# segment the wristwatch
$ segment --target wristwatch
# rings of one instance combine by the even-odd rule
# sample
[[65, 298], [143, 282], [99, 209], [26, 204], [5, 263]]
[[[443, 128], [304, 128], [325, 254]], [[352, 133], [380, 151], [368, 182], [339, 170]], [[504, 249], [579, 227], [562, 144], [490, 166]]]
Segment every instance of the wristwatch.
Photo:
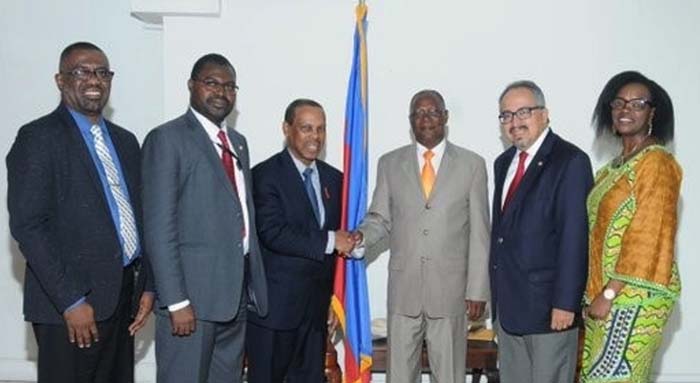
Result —
[[605, 288], [603, 292], [603, 296], [606, 300], [611, 301], [615, 298], [617, 294], [614, 289], [610, 288]]

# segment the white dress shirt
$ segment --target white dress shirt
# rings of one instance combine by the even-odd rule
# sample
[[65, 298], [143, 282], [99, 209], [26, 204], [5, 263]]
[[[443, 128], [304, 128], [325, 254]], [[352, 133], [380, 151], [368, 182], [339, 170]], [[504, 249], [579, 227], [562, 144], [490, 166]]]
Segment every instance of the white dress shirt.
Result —
[[[520, 150], [516, 150], [507, 171], [505, 180], [504, 181], [501, 199], [501, 207], [503, 210], [503, 205], [507, 196], [508, 191], [517, 171], [517, 166], [518, 166]], [[551, 129], [548, 126], [540, 135], [534, 143], [525, 151], [528, 155], [526, 158], [524, 168], [525, 172], [540, 148], [545, 138]]]
[[[242, 211], [245, 231], [242, 243], [243, 247], [243, 253], [246, 254], [249, 252], [249, 236], [250, 232], [249, 219], [249, 214], [246, 202], [247, 196], [243, 171], [236, 165], [238, 160], [234, 157], [234, 171], [237, 191]], [[218, 126], [192, 108], [190, 108], [196, 118], [200, 123], [209, 137], [211, 142], [220, 159], [224, 150], [216, 144], [221, 144], [218, 135], [220, 129], [224, 131], [230, 150], [239, 155], [242, 148], [238, 148], [232, 145], [227, 133], [227, 125], [225, 120], [221, 123], [221, 127]], [[168, 306], [170, 312], [178, 310], [188, 306], [190, 302], [188, 299]]]

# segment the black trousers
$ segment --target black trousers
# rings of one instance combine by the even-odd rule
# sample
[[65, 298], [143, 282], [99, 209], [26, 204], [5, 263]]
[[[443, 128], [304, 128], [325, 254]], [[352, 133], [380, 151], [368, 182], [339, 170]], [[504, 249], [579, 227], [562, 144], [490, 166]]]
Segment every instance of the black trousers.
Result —
[[113, 315], [106, 320], [97, 322], [99, 342], [93, 342], [89, 348], [80, 348], [76, 345], [69, 342], [67, 329], [65, 325], [33, 323], [33, 328], [38, 346], [38, 383], [134, 383], [134, 339], [128, 334], [128, 327], [131, 322], [131, 308], [134, 285], [134, 274], [133, 267], [129, 266], [124, 269], [121, 292], [118, 305]]
[[248, 322], [246, 341], [246, 350], [248, 361], [248, 370], [247, 377], [249, 383], [320, 383], [325, 382], [324, 370], [326, 337], [325, 327], [315, 326], [308, 319], [302, 321], [300, 327], [290, 330], [277, 330], [264, 327]]

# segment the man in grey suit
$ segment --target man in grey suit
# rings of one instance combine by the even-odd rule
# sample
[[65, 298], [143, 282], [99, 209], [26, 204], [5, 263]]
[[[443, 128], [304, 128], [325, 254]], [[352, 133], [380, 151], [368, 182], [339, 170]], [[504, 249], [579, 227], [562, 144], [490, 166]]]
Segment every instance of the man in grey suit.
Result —
[[160, 383], [187, 382], [241, 382], [247, 307], [264, 316], [267, 311], [267, 293], [263, 267], [255, 227], [248, 151], [245, 138], [227, 125], [225, 119], [234, 107], [237, 89], [235, 70], [226, 58], [217, 54], [209, 54], [200, 58], [194, 65], [188, 84], [190, 95], [190, 108], [185, 114], [154, 129], [146, 138], [143, 149], [143, 196], [146, 251], [152, 256], [157, 293], [156, 342], [157, 379]]
[[419, 361], [422, 344], [426, 342], [434, 382], [464, 382], [466, 345], [465, 330], [465, 308], [471, 320], [480, 317], [489, 294], [488, 269], [489, 225], [486, 166], [482, 157], [466, 149], [457, 146], [445, 140], [445, 126], [449, 117], [443, 98], [436, 90], [422, 90], [411, 99], [409, 119], [417, 142], [385, 154], [379, 159], [376, 187], [371, 205], [357, 235], [357, 240], [370, 247], [388, 237], [390, 250], [388, 289], [388, 344], [389, 348], [388, 381], [396, 383], [415, 382], [419, 376]]

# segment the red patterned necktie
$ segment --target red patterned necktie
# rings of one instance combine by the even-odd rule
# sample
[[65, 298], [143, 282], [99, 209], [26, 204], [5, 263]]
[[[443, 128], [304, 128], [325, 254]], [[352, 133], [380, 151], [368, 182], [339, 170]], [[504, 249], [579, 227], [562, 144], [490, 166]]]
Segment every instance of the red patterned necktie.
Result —
[[233, 158], [228, 142], [225, 132], [221, 129], [218, 133], [218, 137], [223, 147], [221, 158], [224, 169], [231, 183], [236, 195], [238, 195], [238, 191], [236, 183], [235, 172]]
[[503, 203], [502, 211], [504, 211], [511, 200], [524, 175], [525, 171], [525, 164], [528, 154], [527, 152], [523, 151], [519, 155], [519, 159], [515, 176], [512, 181], [509, 187], [504, 204]]
[[[222, 156], [221, 158], [224, 169], [232, 185], [234, 191], [241, 204], [236, 181], [233, 156], [230, 148], [228, 142], [226, 135], [223, 129], [220, 129], [217, 136], [221, 142], [222, 148]], [[242, 228], [242, 237], [246, 236], [245, 224]]]

